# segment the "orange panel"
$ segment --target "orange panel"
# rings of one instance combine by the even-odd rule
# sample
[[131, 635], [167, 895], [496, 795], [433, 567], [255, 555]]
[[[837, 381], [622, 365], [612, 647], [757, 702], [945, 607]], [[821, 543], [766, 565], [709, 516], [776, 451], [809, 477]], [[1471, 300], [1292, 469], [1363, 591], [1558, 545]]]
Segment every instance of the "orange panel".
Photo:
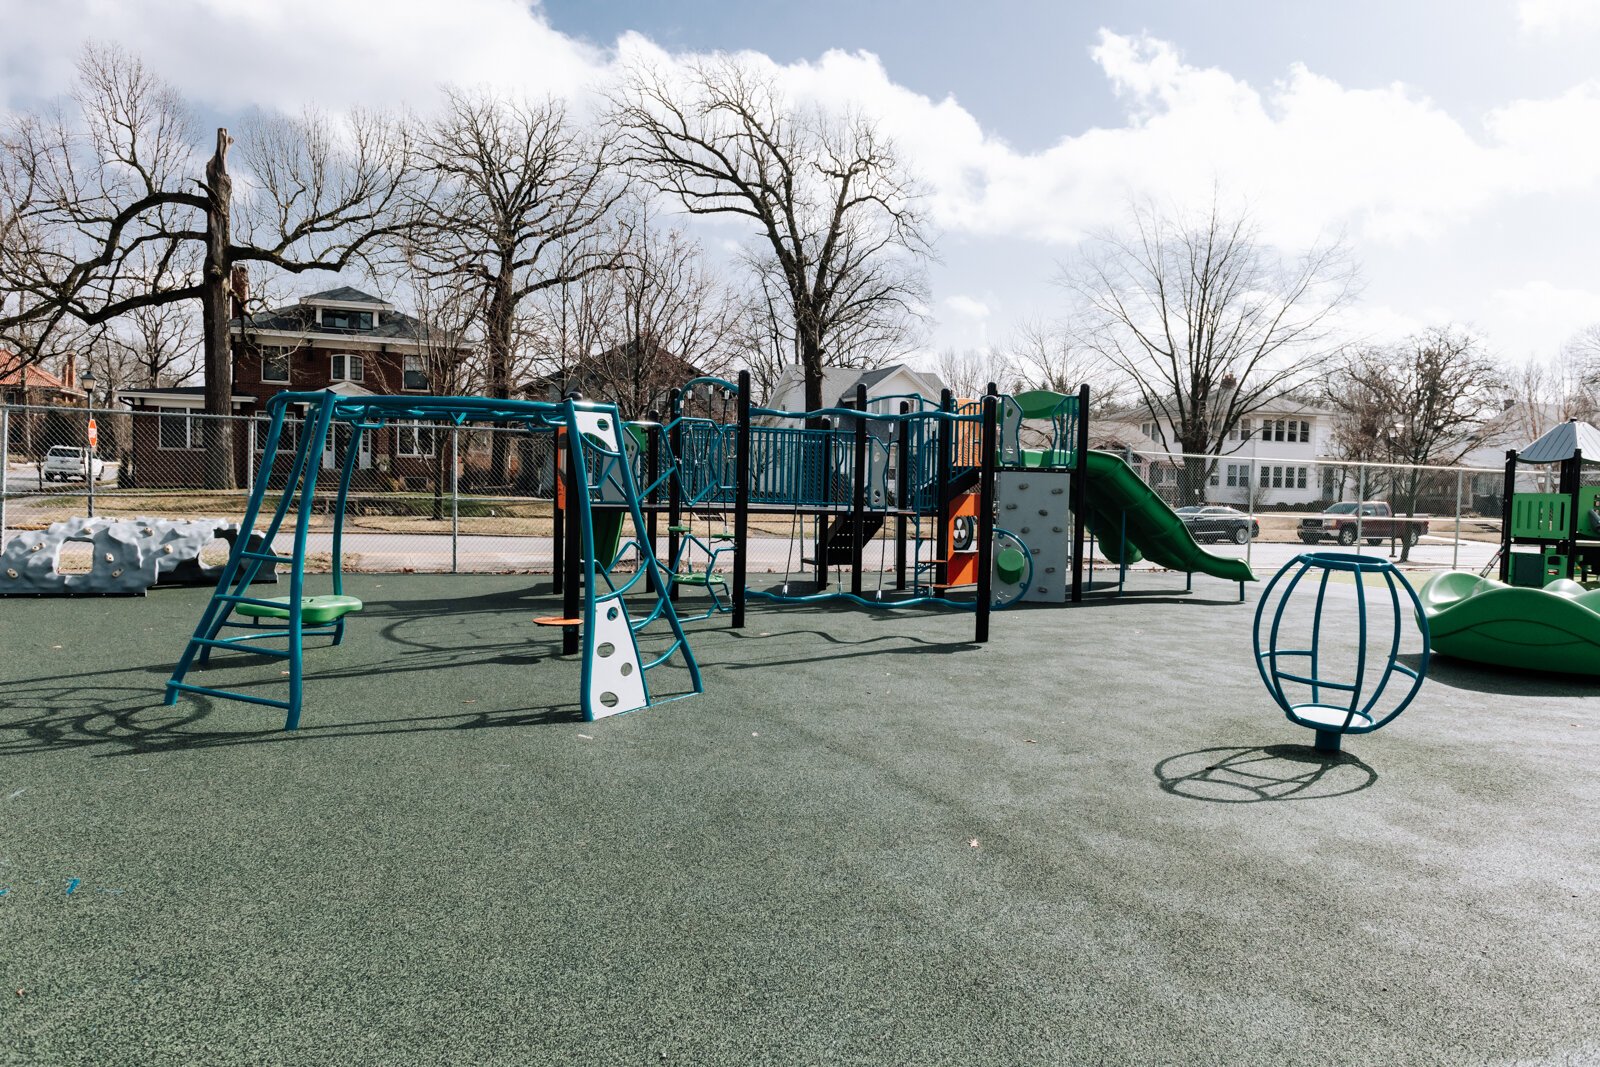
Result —
[[[947, 519], [947, 537], [950, 548], [946, 582], [951, 585], [971, 585], [977, 583], [978, 554], [976, 548], [976, 538], [978, 527], [979, 494], [975, 493], [966, 493], [952, 501], [950, 513]], [[963, 542], [959, 532], [964, 525], [969, 532], [965, 538], [968, 547], [964, 548], [957, 547]]]

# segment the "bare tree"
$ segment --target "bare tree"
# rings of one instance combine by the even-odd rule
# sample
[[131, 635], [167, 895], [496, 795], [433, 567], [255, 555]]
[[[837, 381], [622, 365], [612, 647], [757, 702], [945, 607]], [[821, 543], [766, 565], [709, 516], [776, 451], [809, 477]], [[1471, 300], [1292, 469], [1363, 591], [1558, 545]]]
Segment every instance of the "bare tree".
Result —
[[607, 277], [611, 293], [605, 339], [592, 361], [592, 376], [609, 398], [618, 404], [625, 418], [638, 418], [692, 374], [723, 374], [733, 362], [730, 328], [737, 309], [733, 294], [708, 265], [699, 245], [688, 238], [681, 229], [655, 226], [647, 205], [640, 205], [623, 228], [628, 240], [626, 268]]
[[1121, 373], [1096, 349], [1078, 342], [1070, 328], [1037, 320], [1027, 320], [1018, 325], [1003, 354], [1016, 389], [1042, 389], [1074, 395], [1084, 383], [1090, 385], [1090, 416], [1101, 416], [1117, 405], [1126, 390]]
[[[1389, 472], [1391, 503], [1397, 513], [1413, 517], [1428, 475], [1421, 467], [1456, 464], [1478, 444], [1485, 421], [1500, 409], [1499, 398], [1504, 388], [1501, 370], [1484, 352], [1480, 340], [1456, 327], [1433, 327], [1394, 346], [1364, 348], [1348, 352], [1329, 374], [1325, 398], [1342, 415], [1337, 433], [1351, 457], [1404, 465]], [[1409, 559], [1411, 538], [1404, 538], [1401, 559]]]
[[[519, 321], [525, 300], [542, 291], [567, 286], [596, 272], [617, 269], [623, 254], [605, 227], [626, 187], [614, 178], [609, 141], [580, 131], [557, 100], [531, 101], [447, 87], [442, 113], [417, 133], [421, 164], [432, 183], [427, 195], [414, 202], [408, 238], [435, 272], [470, 278], [483, 292], [484, 357], [489, 396], [511, 396]], [[508, 440], [495, 433], [489, 475], [496, 484], [507, 481]]]
[[946, 348], [935, 354], [932, 370], [957, 397], [972, 398], [981, 396], [991, 382], [1009, 385], [1013, 376], [1011, 365], [1004, 353], [997, 349], [964, 349]]
[[[379, 116], [357, 112], [338, 122], [310, 111], [297, 119], [263, 117], [247, 124], [242, 153], [249, 176], [247, 194], [236, 198], [227, 156], [234, 139], [219, 128], [201, 175], [195, 173], [200, 141], [195, 121], [179, 96], [133, 57], [115, 49], [87, 49], [79, 62], [75, 119], [62, 109], [17, 120], [0, 143], [0, 226], [6, 233], [0, 253], [0, 331], [35, 322], [48, 332], [69, 316], [89, 324], [105, 323], [143, 307], [198, 300], [201, 309], [207, 413], [230, 414], [232, 387], [230, 279], [237, 264], [264, 263], [286, 273], [344, 269], [361, 261], [398, 224], [394, 209], [409, 171], [407, 147], [396, 126]], [[219, 419], [212, 427], [205, 454], [206, 483], [213, 488], [234, 485], [233, 436]]]
[[774, 83], [737, 58], [720, 55], [693, 65], [681, 76], [639, 65], [626, 72], [613, 98], [613, 118], [621, 133], [624, 158], [653, 188], [672, 197], [692, 214], [731, 216], [748, 220], [761, 237], [748, 259], [763, 291], [784, 314], [768, 323], [791, 336], [796, 359], [804, 372], [807, 409], [821, 408], [824, 367], [882, 358], [884, 350], [899, 350], [923, 314], [926, 298], [922, 267], [929, 254], [916, 186], [907, 176], [891, 141], [861, 115], [833, 116], [789, 104]]
[[1229, 214], [1214, 194], [1210, 207], [1199, 215], [1160, 212], [1150, 205], [1133, 205], [1125, 230], [1097, 235], [1063, 274], [1063, 284], [1079, 299], [1080, 340], [1124, 373], [1142, 406], [1156, 416], [1164, 446], [1190, 455], [1180, 466], [1180, 494], [1185, 502], [1202, 498], [1207, 477], [1240, 419], [1313, 380], [1335, 351], [1333, 315], [1354, 296], [1355, 272], [1342, 245], [1318, 245], [1287, 261], [1262, 241], [1248, 213]]

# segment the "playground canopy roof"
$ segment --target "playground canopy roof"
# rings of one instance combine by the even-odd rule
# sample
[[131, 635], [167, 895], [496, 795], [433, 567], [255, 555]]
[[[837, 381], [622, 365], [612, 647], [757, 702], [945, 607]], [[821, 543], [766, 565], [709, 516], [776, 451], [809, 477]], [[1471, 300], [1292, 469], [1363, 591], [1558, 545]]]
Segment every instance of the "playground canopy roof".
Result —
[[1538, 464], [1560, 462], [1570, 459], [1576, 451], [1581, 451], [1584, 458], [1600, 462], [1600, 430], [1590, 424], [1573, 419], [1554, 427], [1518, 453], [1517, 462]]

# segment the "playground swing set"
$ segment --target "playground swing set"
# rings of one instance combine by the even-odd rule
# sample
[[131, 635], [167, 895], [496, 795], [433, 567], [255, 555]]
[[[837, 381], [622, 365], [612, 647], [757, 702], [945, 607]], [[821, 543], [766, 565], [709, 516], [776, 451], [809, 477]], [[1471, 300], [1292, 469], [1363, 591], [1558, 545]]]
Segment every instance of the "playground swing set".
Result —
[[[1022, 601], [1058, 603], [1083, 599], [1087, 530], [1123, 571], [1142, 554], [1160, 565], [1241, 582], [1255, 580], [1247, 564], [1200, 551], [1171, 510], [1119, 458], [1087, 448], [1088, 386], [1074, 396], [1042, 391], [1003, 397], [993, 385], [979, 398], [874, 397], [859, 386], [853, 405], [796, 413], [752, 405], [749, 373], [734, 380], [698, 378], [672, 393], [667, 421], [622, 422], [615, 406], [573, 398], [557, 403], [464, 397], [342, 396], [331, 392], [279, 394], [268, 406], [271, 423], [239, 538], [165, 690], [168, 704], [189, 693], [283, 708], [286, 729], [296, 729], [303, 709], [304, 641], [309, 636], [343, 640], [345, 619], [364, 605], [344, 592], [343, 535], [352, 474], [363, 435], [403, 420], [455, 425], [494, 423], [552, 435], [556, 460], [554, 583], [563, 611], [533, 622], [560, 630], [563, 655], [583, 653], [580, 709], [593, 720], [660, 703], [646, 677], [674, 657], [688, 669], [690, 696], [704, 687], [677, 608], [683, 589], [704, 589], [707, 603], [690, 621], [726, 615], [732, 628], [743, 628], [748, 598], [780, 604], [841, 601], [874, 608], [924, 607], [973, 613], [975, 642], [988, 641], [991, 612]], [[343, 446], [332, 514], [332, 593], [306, 596], [305, 563], [321, 454], [330, 437]], [[195, 684], [189, 672], [228, 650], [288, 659], [283, 697]], [[784, 579], [769, 588], [749, 588], [747, 566], [752, 516], [769, 526], [789, 523]], [[289, 595], [264, 599], [250, 591], [275, 564], [289, 572]], [[305, 426], [285, 464], [279, 462], [289, 408], [303, 409]], [[646, 660], [637, 638], [657, 622], [665, 626], [666, 650]], [[877, 589], [866, 590], [864, 556], [878, 541]], [[292, 514], [293, 548], [282, 556], [271, 546]], [[630, 614], [625, 596], [650, 606]], [[657, 553], [664, 516], [667, 552]]]

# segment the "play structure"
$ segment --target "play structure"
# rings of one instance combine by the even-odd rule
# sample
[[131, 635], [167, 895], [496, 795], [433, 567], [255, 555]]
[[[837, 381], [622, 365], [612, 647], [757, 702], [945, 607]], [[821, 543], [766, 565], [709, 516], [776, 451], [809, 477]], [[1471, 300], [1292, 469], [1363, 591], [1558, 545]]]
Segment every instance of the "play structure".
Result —
[[[192, 692], [283, 708], [291, 730], [302, 716], [305, 637], [343, 639], [345, 618], [363, 605], [344, 591], [343, 532], [352, 474], [362, 435], [401, 420], [459, 425], [490, 422], [550, 435], [555, 446], [554, 583], [563, 611], [535, 623], [561, 629], [563, 655], [583, 652], [581, 708], [592, 719], [658, 703], [645, 675], [680, 654], [698, 693], [701, 679], [675, 606], [686, 589], [705, 592], [694, 620], [724, 615], [739, 629], [751, 597], [777, 604], [841, 601], [885, 609], [916, 607], [973, 613], [975, 642], [988, 640], [991, 612], [1019, 603], [1079, 601], [1084, 594], [1087, 530], [1119, 565], [1119, 590], [1129, 563], [1141, 558], [1242, 583], [1254, 579], [1247, 564], [1202, 552], [1174, 513], [1119, 458], [1087, 448], [1087, 386], [1076, 396], [1042, 391], [1002, 397], [994, 387], [977, 400], [871, 397], [859, 387], [854, 405], [795, 413], [753, 405], [748, 372], [735, 381], [702, 377], [673, 392], [667, 419], [621, 424], [614, 406], [572, 399], [557, 404], [477, 398], [283, 393], [268, 406], [272, 422], [243, 525], [249, 538], [236, 547], [167, 687], [167, 702]], [[283, 697], [196, 685], [188, 672], [223, 651], [248, 651], [289, 660]], [[321, 597], [306, 595], [306, 535], [315, 512], [319, 458], [330, 438], [340, 446], [338, 485], [324, 509], [332, 517], [331, 590]], [[754, 589], [747, 580], [751, 522], [787, 532], [784, 576]], [[279, 563], [290, 571], [288, 596], [254, 597], [250, 589]], [[635, 637], [658, 621], [670, 631], [667, 649], [647, 661]], [[291, 455], [279, 455], [286, 410], [303, 409], [303, 428]], [[282, 556], [272, 545], [289, 522], [294, 547]], [[623, 595], [649, 599], [649, 609], [630, 615]], [[873, 588], [867, 589], [868, 554], [876, 547]]]
[[[1584, 485], [1585, 463], [1600, 464], [1600, 429], [1573, 419], [1555, 427], [1521, 451], [1507, 452], [1501, 538], [1496, 578], [1464, 572], [1447, 572], [1433, 576], [1422, 588], [1422, 605], [1431, 629], [1433, 650], [1444, 655], [1497, 667], [1600, 676], [1600, 588], [1591, 588], [1600, 577], [1600, 485]], [[1528, 465], [1555, 467], [1555, 492], [1516, 492], [1518, 467]]]
[[[1557, 579], [1587, 581], [1600, 574], [1600, 485], [1583, 485], [1584, 462], [1600, 465], [1600, 429], [1573, 419], [1553, 428], [1521, 451], [1513, 450], [1507, 452], [1499, 580], [1518, 587], [1541, 588]], [[1515, 492], [1518, 465], [1557, 466], [1556, 492]]]
[[1600, 676], [1600, 589], [1589, 590], [1571, 580], [1558, 578], [1541, 588], [1515, 587], [1494, 579], [1457, 571], [1433, 575], [1420, 591], [1422, 606], [1428, 620], [1434, 652], [1452, 657], [1500, 667]]
[[[398, 419], [454, 424], [495, 423], [558, 431], [566, 450], [566, 496], [582, 564], [569, 584], [564, 615], [533, 620], [563, 630], [563, 652], [571, 653], [582, 642], [580, 707], [589, 720], [659, 704], [647, 676], [677, 655], [687, 670], [691, 692], [702, 692], [700, 671], [666, 592], [667, 585], [652, 551], [641, 551], [633, 574], [615, 579], [598, 550], [594, 502], [623, 507], [637, 538], [645, 531], [624, 430], [614, 406], [570, 401], [561, 404], [460, 397], [367, 396], [350, 398], [329, 392], [278, 394], [269, 404], [270, 423], [260, 467], [241, 527], [251, 535], [236, 543], [215, 590], [166, 687], [166, 704], [187, 693], [278, 707], [286, 712], [285, 729], [295, 730], [303, 712], [304, 638], [327, 635], [335, 646], [343, 640], [345, 616], [362, 609], [362, 601], [343, 592], [342, 541], [350, 485], [363, 435]], [[344, 428], [339, 480], [332, 502], [332, 567], [330, 595], [306, 596], [306, 544], [314, 513], [320, 458], [336, 424]], [[245, 652], [289, 661], [283, 697], [198, 685], [185, 680], [193, 666], [205, 667], [216, 652]], [[290, 588], [287, 597], [261, 598], [250, 591], [270, 564], [287, 566]], [[288, 407], [303, 406], [306, 418], [294, 450], [283, 469], [277, 465]], [[666, 647], [647, 660], [642, 656], [637, 636], [658, 619], [667, 625]], [[624, 600], [648, 577], [642, 589], [655, 602], [652, 610], [635, 619]], [[292, 551], [284, 557], [271, 548], [290, 514], [294, 514]], [[255, 535], [269, 494], [277, 495], [256, 541]], [[615, 561], [623, 548], [614, 541], [605, 552]]]
[[[103, 595], [142, 595], [153, 586], [211, 584], [216, 582], [223, 568], [202, 563], [201, 550], [214, 541], [236, 542], [239, 525], [215, 519], [170, 520], [147, 517], [128, 518], [76, 518], [51, 524], [44, 530], [16, 535], [0, 554], [0, 596]], [[62, 551], [67, 545], [76, 543], [90, 545], [89, 570], [75, 573], [62, 572]], [[268, 583], [276, 580], [276, 568], [267, 568], [257, 580]], [[260, 550], [260, 536], [251, 539], [250, 547]]]
[[[1259, 601], [1253, 628], [1254, 653], [1263, 684], [1290, 721], [1315, 731], [1315, 749], [1328, 753], [1339, 752], [1342, 735], [1368, 733], [1384, 727], [1410, 705], [1424, 681], [1430, 649], [1429, 623], [1418, 596], [1394, 564], [1381, 558], [1336, 552], [1302, 553], [1283, 567], [1268, 584]], [[1346, 666], [1324, 642], [1326, 631], [1343, 632], [1351, 626], [1337, 616], [1353, 616], [1356, 644], [1348, 676], [1330, 676], [1331, 665]], [[1349, 575], [1356, 589], [1353, 607], [1344, 597], [1328, 598], [1330, 578]], [[1402, 646], [1413, 632], [1420, 636], [1420, 651], [1415, 667], [1401, 661]], [[1281, 647], [1303, 628], [1306, 634], [1303, 647]], [[1309, 607], [1296, 600], [1297, 591], [1303, 599], [1312, 587], [1316, 597]], [[1389, 688], [1397, 676], [1411, 683], [1402, 690]], [[1307, 576], [1315, 576], [1313, 584], [1300, 585]], [[1270, 615], [1271, 623], [1264, 635], [1263, 623]]]

